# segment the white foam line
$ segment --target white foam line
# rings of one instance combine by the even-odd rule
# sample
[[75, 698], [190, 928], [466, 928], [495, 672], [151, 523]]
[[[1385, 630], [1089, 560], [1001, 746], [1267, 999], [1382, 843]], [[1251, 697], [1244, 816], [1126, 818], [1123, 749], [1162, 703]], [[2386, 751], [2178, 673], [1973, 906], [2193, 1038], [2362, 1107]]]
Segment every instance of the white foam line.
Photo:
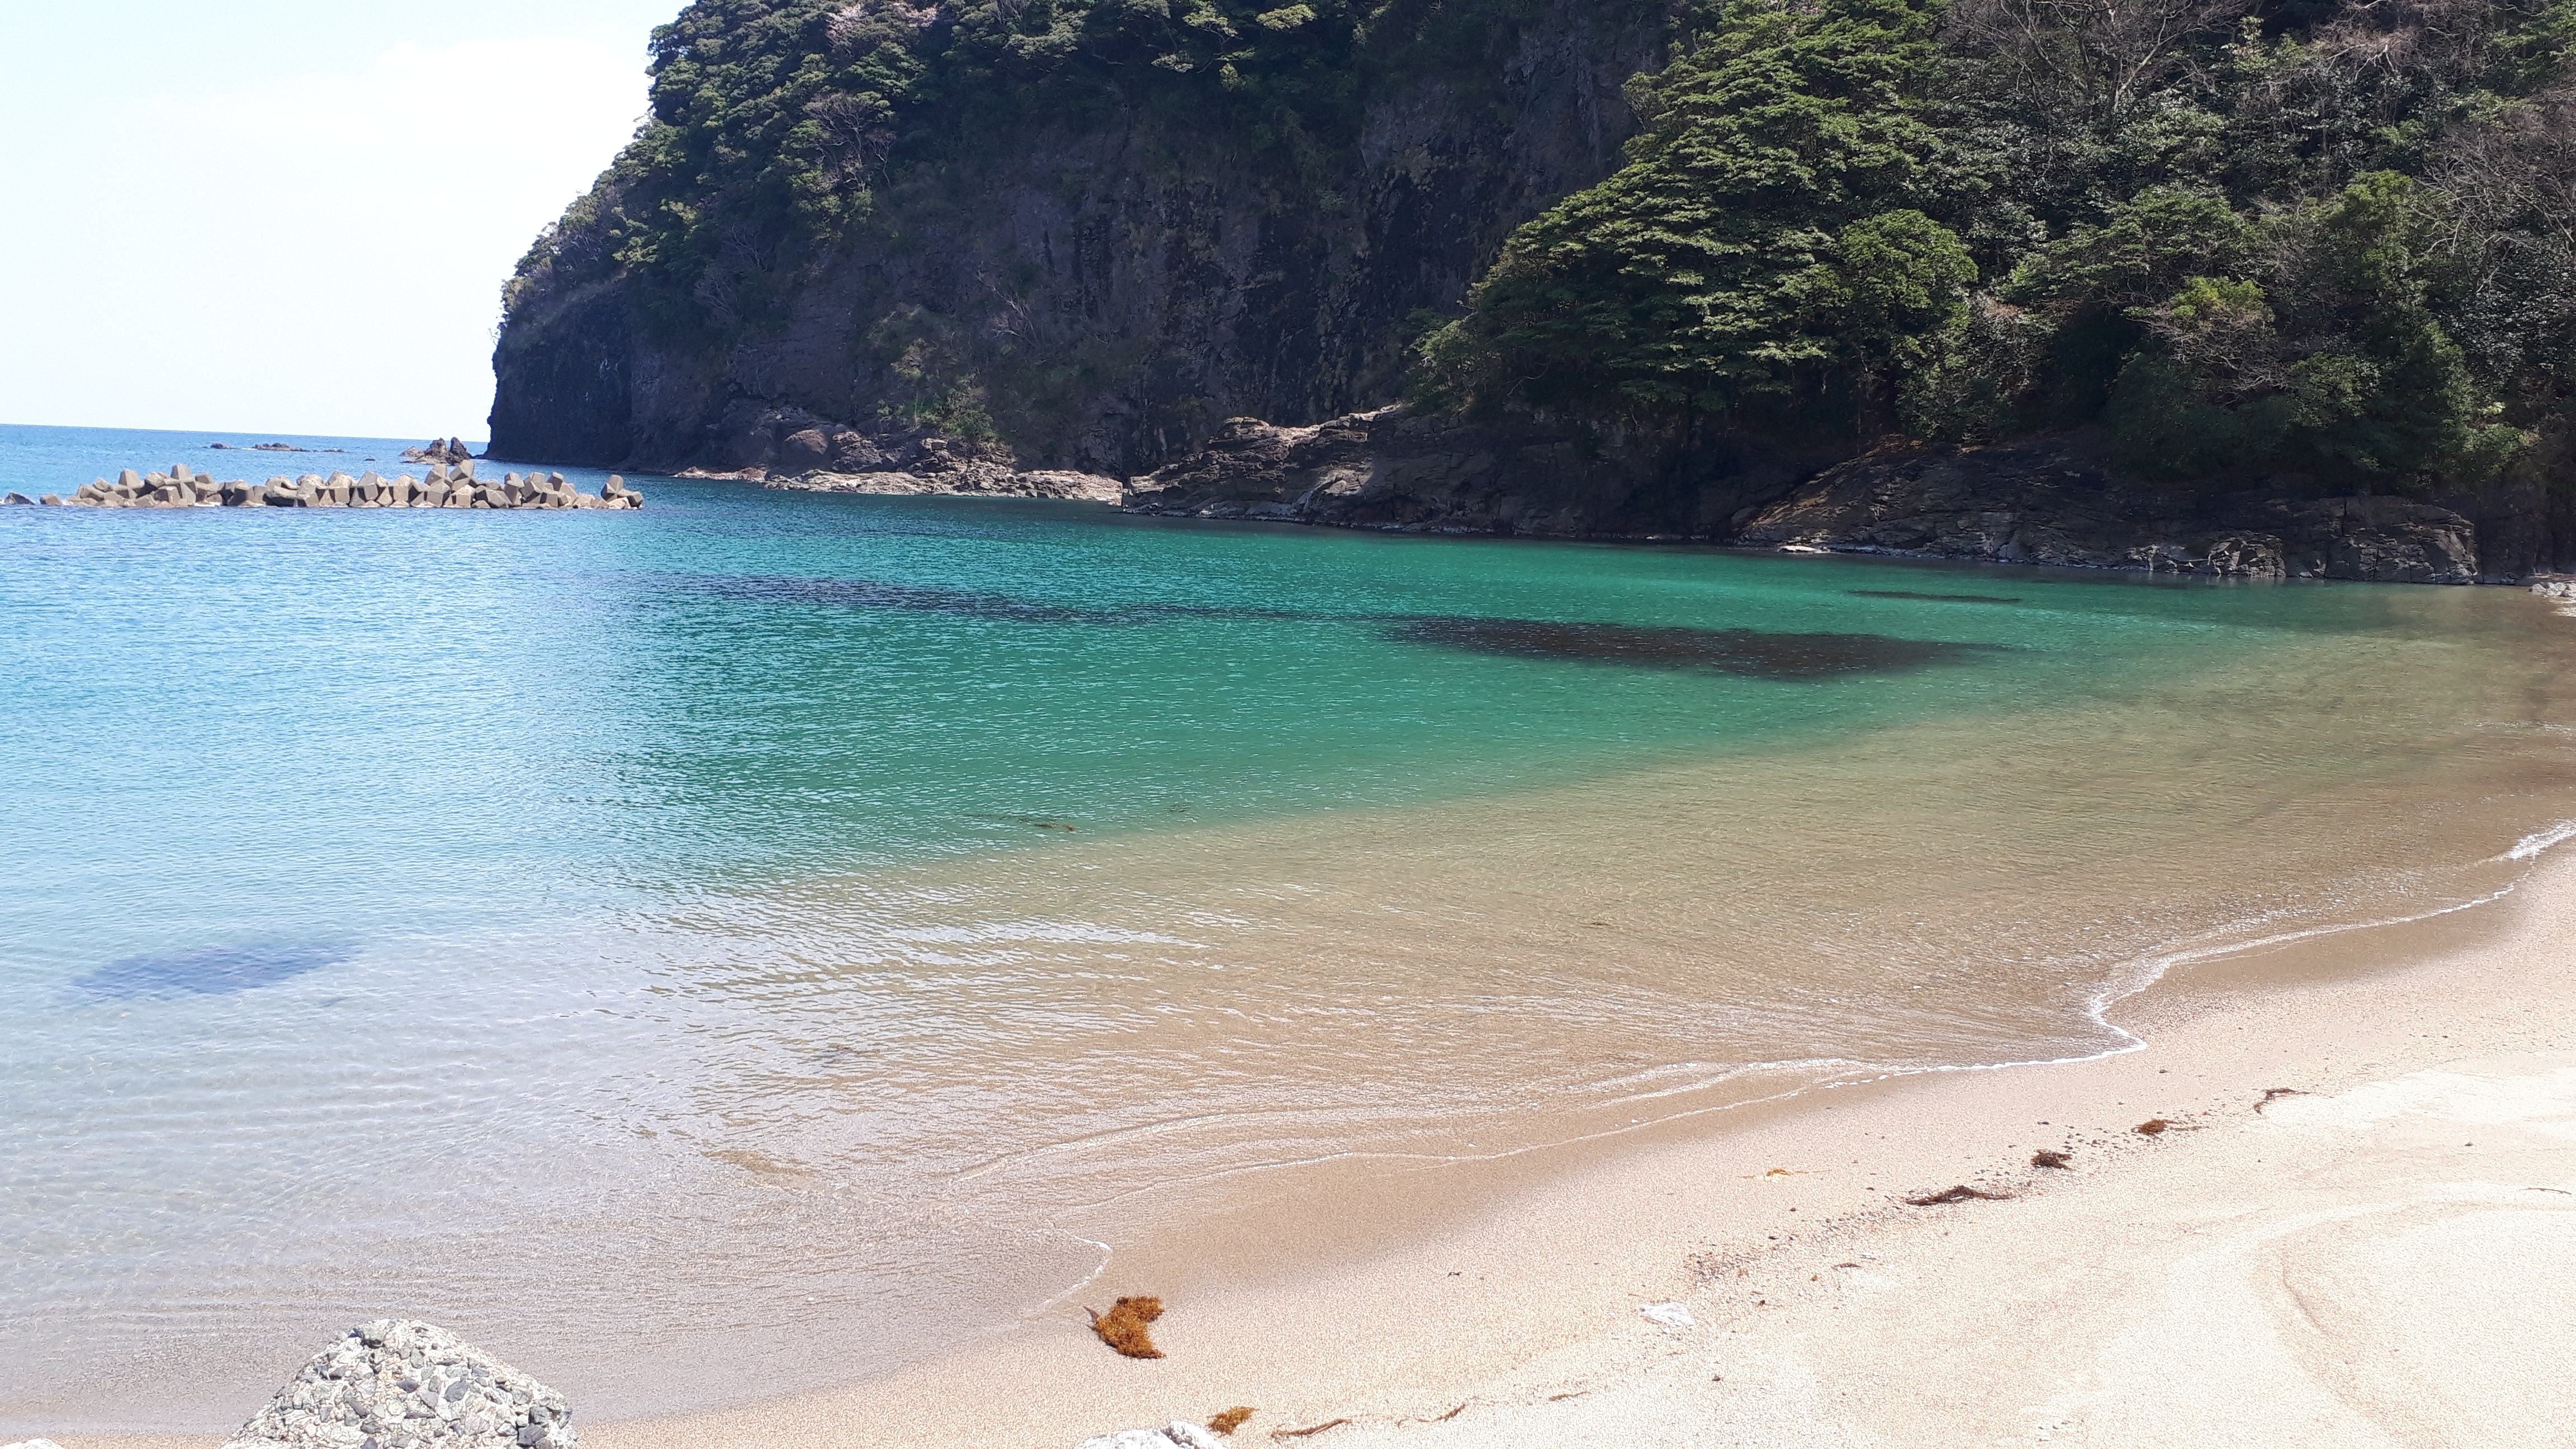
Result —
[[1114, 1253], [1109, 1245], [1060, 1228], [1050, 1228], [1042, 1231], [1061, 1234], [1098, 1251], [1099, 1257], [1097, 1264], [1088, 1275], [1032, 1308], [1026, 1316], [1032, 1317], [1050, 1310], [1067, 1301], [1101, 1278], [1107, 1272]]
[[2576, 837], [2576, 820], [2571, 820], [2523, 837], [2502, 859], [2516, 862], [2534, 859], [2549, 849]]
[[2096, 1026], [2125, 1040], [2101, 1052], [2065, 1057], [1897, 1069], [1862, 1081], [1876, 1081], [1923, 1073], [2003, 1070], [2017, 1067], [2080, 1064], [2140, 1050], [2147, 1046], [2146, 1040], [2106, 1019], [2110, 1007], [2159, 983], [2175, 966], [2250, 952], [2309, 939], [2420, 922], [2488, 905], [2513, 893], [2515, 886], [2509, 884], [2488, 895], [2408, 916], [2312, 927], [2242, 942], [2232, 942], [2172, 953], [2141, 962], [2125, 985], [2113, 983], [2095, 994], [2085, 1013]]
[[[1434, 1166], [1497, 1161], [1618, 1137], [1741, 1108], [1791, 1100], [1809, 1091], [1822, 1091], [1931, 1073], [1987, 1071], [2099, 1061], [2145, 1048], [2147, 1040], [2107, 1020], [2110, 1008], [2160, 982], [2176, 966], [2327, 936], [2421, 922], [2489, 905], [2513, 893], [2516, 886], [2509, 884], [2489, 894], [2417, 914], [2369, 921], [2311, 927], [2261, 938], [2173, 952], [2141, 962], [2126, 985], [2107, 985], [2091, 999], [2085, 1015], [2098, 1027], [2122, 1039], [2120, 1044], [2099, 1052], [2064, 1057], [1897, 1068], [1806, 1083], [1779, 1092], [1551, 1140], [1473, 1154], [1423, 1153], [1357, 1148], [1280, 1161], [1247, 1163], [1134, 1187], [1082, 1206], [1091, 1212], [1174, 1186], [1193, 1186], [1229, 1178], [1338, 1161], [1415, 1161]], [[1747, 1064], [1704, 1085], [1761, 1072], [1862, 1065], [1838, 1057]], [[2576, 837], [2576, 820], [2527, 838], [2509, 858], [2530, 859], [2554, 845]], [[1060, 1302], [1107, 1271], [1106, 1256], [1094, 1274], [1052, 1302]], [[1107, 1245], [1080, 1238], [1108, 1254]]]

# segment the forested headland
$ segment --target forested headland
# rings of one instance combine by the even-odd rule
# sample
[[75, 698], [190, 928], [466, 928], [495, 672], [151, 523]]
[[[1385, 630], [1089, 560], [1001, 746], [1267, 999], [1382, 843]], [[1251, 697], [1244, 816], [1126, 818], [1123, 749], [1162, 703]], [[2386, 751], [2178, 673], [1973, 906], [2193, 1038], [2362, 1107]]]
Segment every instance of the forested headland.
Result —
[[[1561, 455], [1618, 460], [1623, 502], [1594, 520], [1713, 537], [1816, 467], [1897, 441], [1968, 446], [2067, 433], [2122, 479], [2178, 497], [2394, 495], [2514, 514], [2525, 534], [2568, 516], [2576, 364], [2576, 8], [2570, 0], [1693, 0], [1331, 0], [1280, 7], [1223, 0], [701, 0], [653, 38], [653, 115], [626, 153], [530, 252], [509, 288], [495, 442], [521, 456], [706, 467], [895, 468], [928, 435], [1042, 466], [1135, 475], [1189, 456], [1238, 415], [1308, 425], [1402, 400], [1409, 418], [1546, 435]], [[2576, 550], [2572, 536], [2533, 545], [2537, 564]]]

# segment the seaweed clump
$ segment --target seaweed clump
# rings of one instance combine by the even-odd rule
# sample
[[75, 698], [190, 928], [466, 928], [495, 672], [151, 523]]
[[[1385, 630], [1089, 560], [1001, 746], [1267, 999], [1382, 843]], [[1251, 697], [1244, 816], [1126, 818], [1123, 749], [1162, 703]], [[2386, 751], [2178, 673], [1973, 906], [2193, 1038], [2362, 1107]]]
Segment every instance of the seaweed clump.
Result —
[[1158, 1297], [1120, 1297], [1106, 1314], [1089, 1310], [1092, 1328], [1102, 1342], [1124, 1356], [1141, 1359], [1158, 1359], [1165, 1356], [1152, 1341], [1147, 1327], [1163, 1314], [1163, 1305]]
[[1904, 1199], [1909, 1205], [1922, 1207], [1955, 1203], [1973, 1200], [2008, 1200], [2012, 1194], [1982, 1191], [1965, 1185], [1958, 1185], [1940, 1192], [1924, 1196]]
[[1251, 1418], [1257, 1412], [1254, 1408], [1246, 1406], [1235, 1406], [1213, 1416], [1208, 1422], [1207, 1428], [1222, 1436], [1229, 1436]]

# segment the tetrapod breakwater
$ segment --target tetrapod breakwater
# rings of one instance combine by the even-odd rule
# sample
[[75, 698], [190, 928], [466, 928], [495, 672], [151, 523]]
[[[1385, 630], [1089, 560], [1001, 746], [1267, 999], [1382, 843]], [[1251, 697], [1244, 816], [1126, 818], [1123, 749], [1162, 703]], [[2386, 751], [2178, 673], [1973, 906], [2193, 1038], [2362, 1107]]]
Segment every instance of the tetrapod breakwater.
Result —
[[81, 486], [72, 496], [7, 494], [5, 504], [104, 508], [285, 507], [517, 509], [638, 509], [644, 497], [613, 474], [599, 495], [580, 493], [559, 473], [509, 473], [496, 482], [477, 478], [471, 460], [456, 465], [434, 464], [425, 481], [406, 474], [388, 480], [373, 471], [354, 477], [344, 472], [273, 477], [261, 484], [219, 480], [178, 463], [165, 472], [123, 471], [113, 483], [103, 478]]

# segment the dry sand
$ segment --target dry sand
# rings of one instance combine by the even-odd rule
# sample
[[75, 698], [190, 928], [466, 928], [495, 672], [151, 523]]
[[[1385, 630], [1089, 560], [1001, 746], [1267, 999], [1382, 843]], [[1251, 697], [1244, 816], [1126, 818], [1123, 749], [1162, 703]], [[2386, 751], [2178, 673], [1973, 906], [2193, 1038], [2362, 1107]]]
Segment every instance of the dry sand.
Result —
[[[2438, 920], [2334, 936], [2191, 969], [2114, 1010], [2148, 1045], [2115, 1058], [1892, 1080], [1509, 1162], [1315, 1181], [1180, 1242], [1120, 1256], [1080, 1299], [1163, 1292], [1162, 1361], [1121, 1360], [1090, 1339], [1077, 1301], [961, 1353], [844, 1390], [690, 1418], [582, 1426], [591, 1449], [903, 1445], [1057, 1449], [1110, 1430], [1257, 1406], [1234, 1443], [1324, 1446], [2115, 1445], [2576, 1445], [2576, 975], [2576, 851], [2559, 851], [2502, 903]], [[1902, 1202], [1957, 1183], [2012, 1196], [1925, 1208]], [[1659, 1326], [1639, 1309], [1679, 1303], [1690, 1326]], [[2070, 1169], [2031, 1167], [2038, 1148], [2069, 1151]], [[64, 1440], [71, 1449], [208, 1441]], [[1339, 1419], [1349, 1422], [1305, 1438], [1273, 1436]]]

